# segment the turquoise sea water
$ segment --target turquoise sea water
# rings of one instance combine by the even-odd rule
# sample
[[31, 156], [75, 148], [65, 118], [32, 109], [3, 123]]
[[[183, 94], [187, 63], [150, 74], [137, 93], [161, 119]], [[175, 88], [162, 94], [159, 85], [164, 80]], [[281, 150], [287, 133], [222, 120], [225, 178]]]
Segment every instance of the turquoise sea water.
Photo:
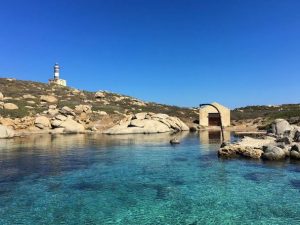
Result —
[[94, 135], [38, 136], [0, 141], [0, 224], [31, 224], [124, 224], [128, 225], [185, 224], [193, 225], [200, 224], [300, 224], [300, 164], [291, 162], [271, 163], [249, 160], [222, 160], [217, 158], [218, 141], [193, 134], [182, 134], [182, 143], [175, 147], [169, 145], [170, 135], [157, 135], [109, 136]]

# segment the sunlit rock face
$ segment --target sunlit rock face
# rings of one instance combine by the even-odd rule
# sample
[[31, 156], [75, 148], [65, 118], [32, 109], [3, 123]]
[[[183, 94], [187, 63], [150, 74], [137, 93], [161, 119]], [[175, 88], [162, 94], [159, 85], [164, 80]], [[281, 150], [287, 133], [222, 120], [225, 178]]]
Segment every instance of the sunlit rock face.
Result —
[[104, 133], [109, 134], [143, 134], [160, 133], [173, 132], [184, 131], [188, 131], [189, 127], [179, 119], [176, 117], [171, 117], [166, 114], [141, 113], [135, 114], [137, 115], [127, 117], [115, 126], [105, 131]]

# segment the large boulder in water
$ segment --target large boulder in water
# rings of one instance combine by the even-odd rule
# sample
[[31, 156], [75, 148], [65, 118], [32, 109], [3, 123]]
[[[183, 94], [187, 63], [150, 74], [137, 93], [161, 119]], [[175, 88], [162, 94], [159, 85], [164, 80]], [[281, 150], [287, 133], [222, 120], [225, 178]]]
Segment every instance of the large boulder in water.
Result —
[[277, 119], [273, 122], [272, 127], [272, 133], [276, 135], [289, 135], [292, 129], [292, 126], [288, 123], [289, 122], [283, 119]]
[[10, 128], [4, 125], [0, 125], [0, 138], [9, 138], [14, 136], [14, 131]]
[[85, 130], [84, 126], [81, 124], [77, 122], [72, 119], [69, 118], [67, 119], [60, 124], [59, 127], [64, 128], [64, 132], [67, 133], [83, 133]]
[[105, 131], [104, 133], [109, 134], [143, 134], [160, 133], [173, 132], [184, 131], [188, 131], [189, 127], [178, 118], [176, 117], [171, 117], [165, 114], [142, 113], [132, 116], [126, 118], [117, 125]]
[[262, 158], [268, 160], [278, 160], [285, 159], [287, 154], [285, 150], [277, 146], [273, 145], [268, 145], [263, 147], [263, 151]]

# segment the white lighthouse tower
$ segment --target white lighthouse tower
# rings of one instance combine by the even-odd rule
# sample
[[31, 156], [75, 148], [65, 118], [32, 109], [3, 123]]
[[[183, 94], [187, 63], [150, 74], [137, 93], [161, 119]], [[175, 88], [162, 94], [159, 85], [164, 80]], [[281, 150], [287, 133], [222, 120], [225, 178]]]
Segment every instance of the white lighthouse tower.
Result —
[[49, 84], [56, 84], [64, 86], [68, 85], [66, 83], [66, 80], [60, 79], [60, 67], [57, 62], [54, 66], [54, 78], [49, 80]]
[[57, 62], [54, 66], [54, 79], [59, 79], [60, 68]]

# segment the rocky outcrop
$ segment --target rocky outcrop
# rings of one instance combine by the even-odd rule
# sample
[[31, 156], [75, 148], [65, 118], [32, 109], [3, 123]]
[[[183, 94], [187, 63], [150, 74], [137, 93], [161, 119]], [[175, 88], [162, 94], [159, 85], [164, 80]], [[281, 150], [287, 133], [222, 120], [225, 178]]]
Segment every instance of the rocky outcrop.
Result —
[[289, 134], [291, 132], [292, 128], [290, 124], [286, 120], [282, 119], [277, 119], [273, 122], [272, 127], [272, 133], [276, 135], [280, 135]]
[[64, 131], [66, 133], [83, 133], [85, 130], [84, 126], [81, 124], [80, 124], [72, 119], [70, 118], [68, 118], [59, 125], [60, 128], [64, 128], [63, 132]]
[[227, 157], [225, 158], [240, 156], [248, 158], [251, 158], [267, 160], [283, 160], [289, 157], [293, 159], [297, 159], [300, 160], [300, 127], [294, 125], [290, 125], [286, 120], [280, 119], [276, 119], [272, 125], [272, 133], [260, 139], [254, 138], [245, 137], [240, 141], [236, 143], [230, 144], [223, 146], [219, 149], [218, 153], [220, 157]]
[[69, 110], [67, 110], [68, 113], [63, 115], [61, 114], [56, 115], [51, 121], [51, 124], [54, 129], [55, 129], [54, 133], [81, 133], [85, 131], [85, 127], [84, 126], [73, 119], [73, 116], [69, 115], [68, 116]]
[[0, 91], [0, 101], [3, 101], [4, 97], [4, 96]]
[[55, 96], [49, 95], [42, 95], [40, 98], [41, 101], [43, 102], [52, 103], [56, 103], [58, 100]]
[[3, 108], [7, 110], [16, 110], [20, 108], [15, 104], [13, 103], [4, 103]]
[[9, 118], [0, 118], [0, 124], [10, 127], [15, 130], [25, 129], [29, 128], [29, 127], [34, 125], [34, 118], [30, 117], [25, 117], [21, 118], [17, 118], [13, 119]]
[[226, 158], [241, 157], [248, 158], [259, 159], [261, 156], [263, 152], [261, 149], [237, 144], [238, 145], [231, 145], [222, 147], [218, 152], [218, 155], [221, 157]]
[[9, 127], [4, 125], [0, 125], [0, 138], [10, 138], [14, 136], [14, 131], [10, 128]]
[[35, 126], [41, 129], [51, 128], [51, 124], [48, 118], [44, 116], [38, 116], [35, 120], [34, 125], [35, 123]]
[[176, 117], [171, 117], [165, 114], [142, 113], [139, 113], [133, 116], [127, 116], [126, 118], [119, 122], [119, 124], [105, 131], [104, 133], [109, 134], [141, 134], [162, 133], [171, 132], [188, 131], [189, 127]]
[[263, 146], [263, 150], [262, 159], [271, 160], [281, 160], [286, 158], [287, 154], [283, 147], [281, 148], [275, 145], [266, 145], [268, 146]]
[[269, 137], [268, 137], [264, 139], [257, 139], [249, 137], [245, 137], [240, 141], [239, 142], [223, 146], [218, 152], [218, 155], [222, 157], [228, 158], [235, 157], [239, 156], [247, 158], [253, 158], [257, 159], [260, 158], [263, 153], [263, 149], [262, 151], [263, 146], [268, 145], [275, 142], [275, 138]]

